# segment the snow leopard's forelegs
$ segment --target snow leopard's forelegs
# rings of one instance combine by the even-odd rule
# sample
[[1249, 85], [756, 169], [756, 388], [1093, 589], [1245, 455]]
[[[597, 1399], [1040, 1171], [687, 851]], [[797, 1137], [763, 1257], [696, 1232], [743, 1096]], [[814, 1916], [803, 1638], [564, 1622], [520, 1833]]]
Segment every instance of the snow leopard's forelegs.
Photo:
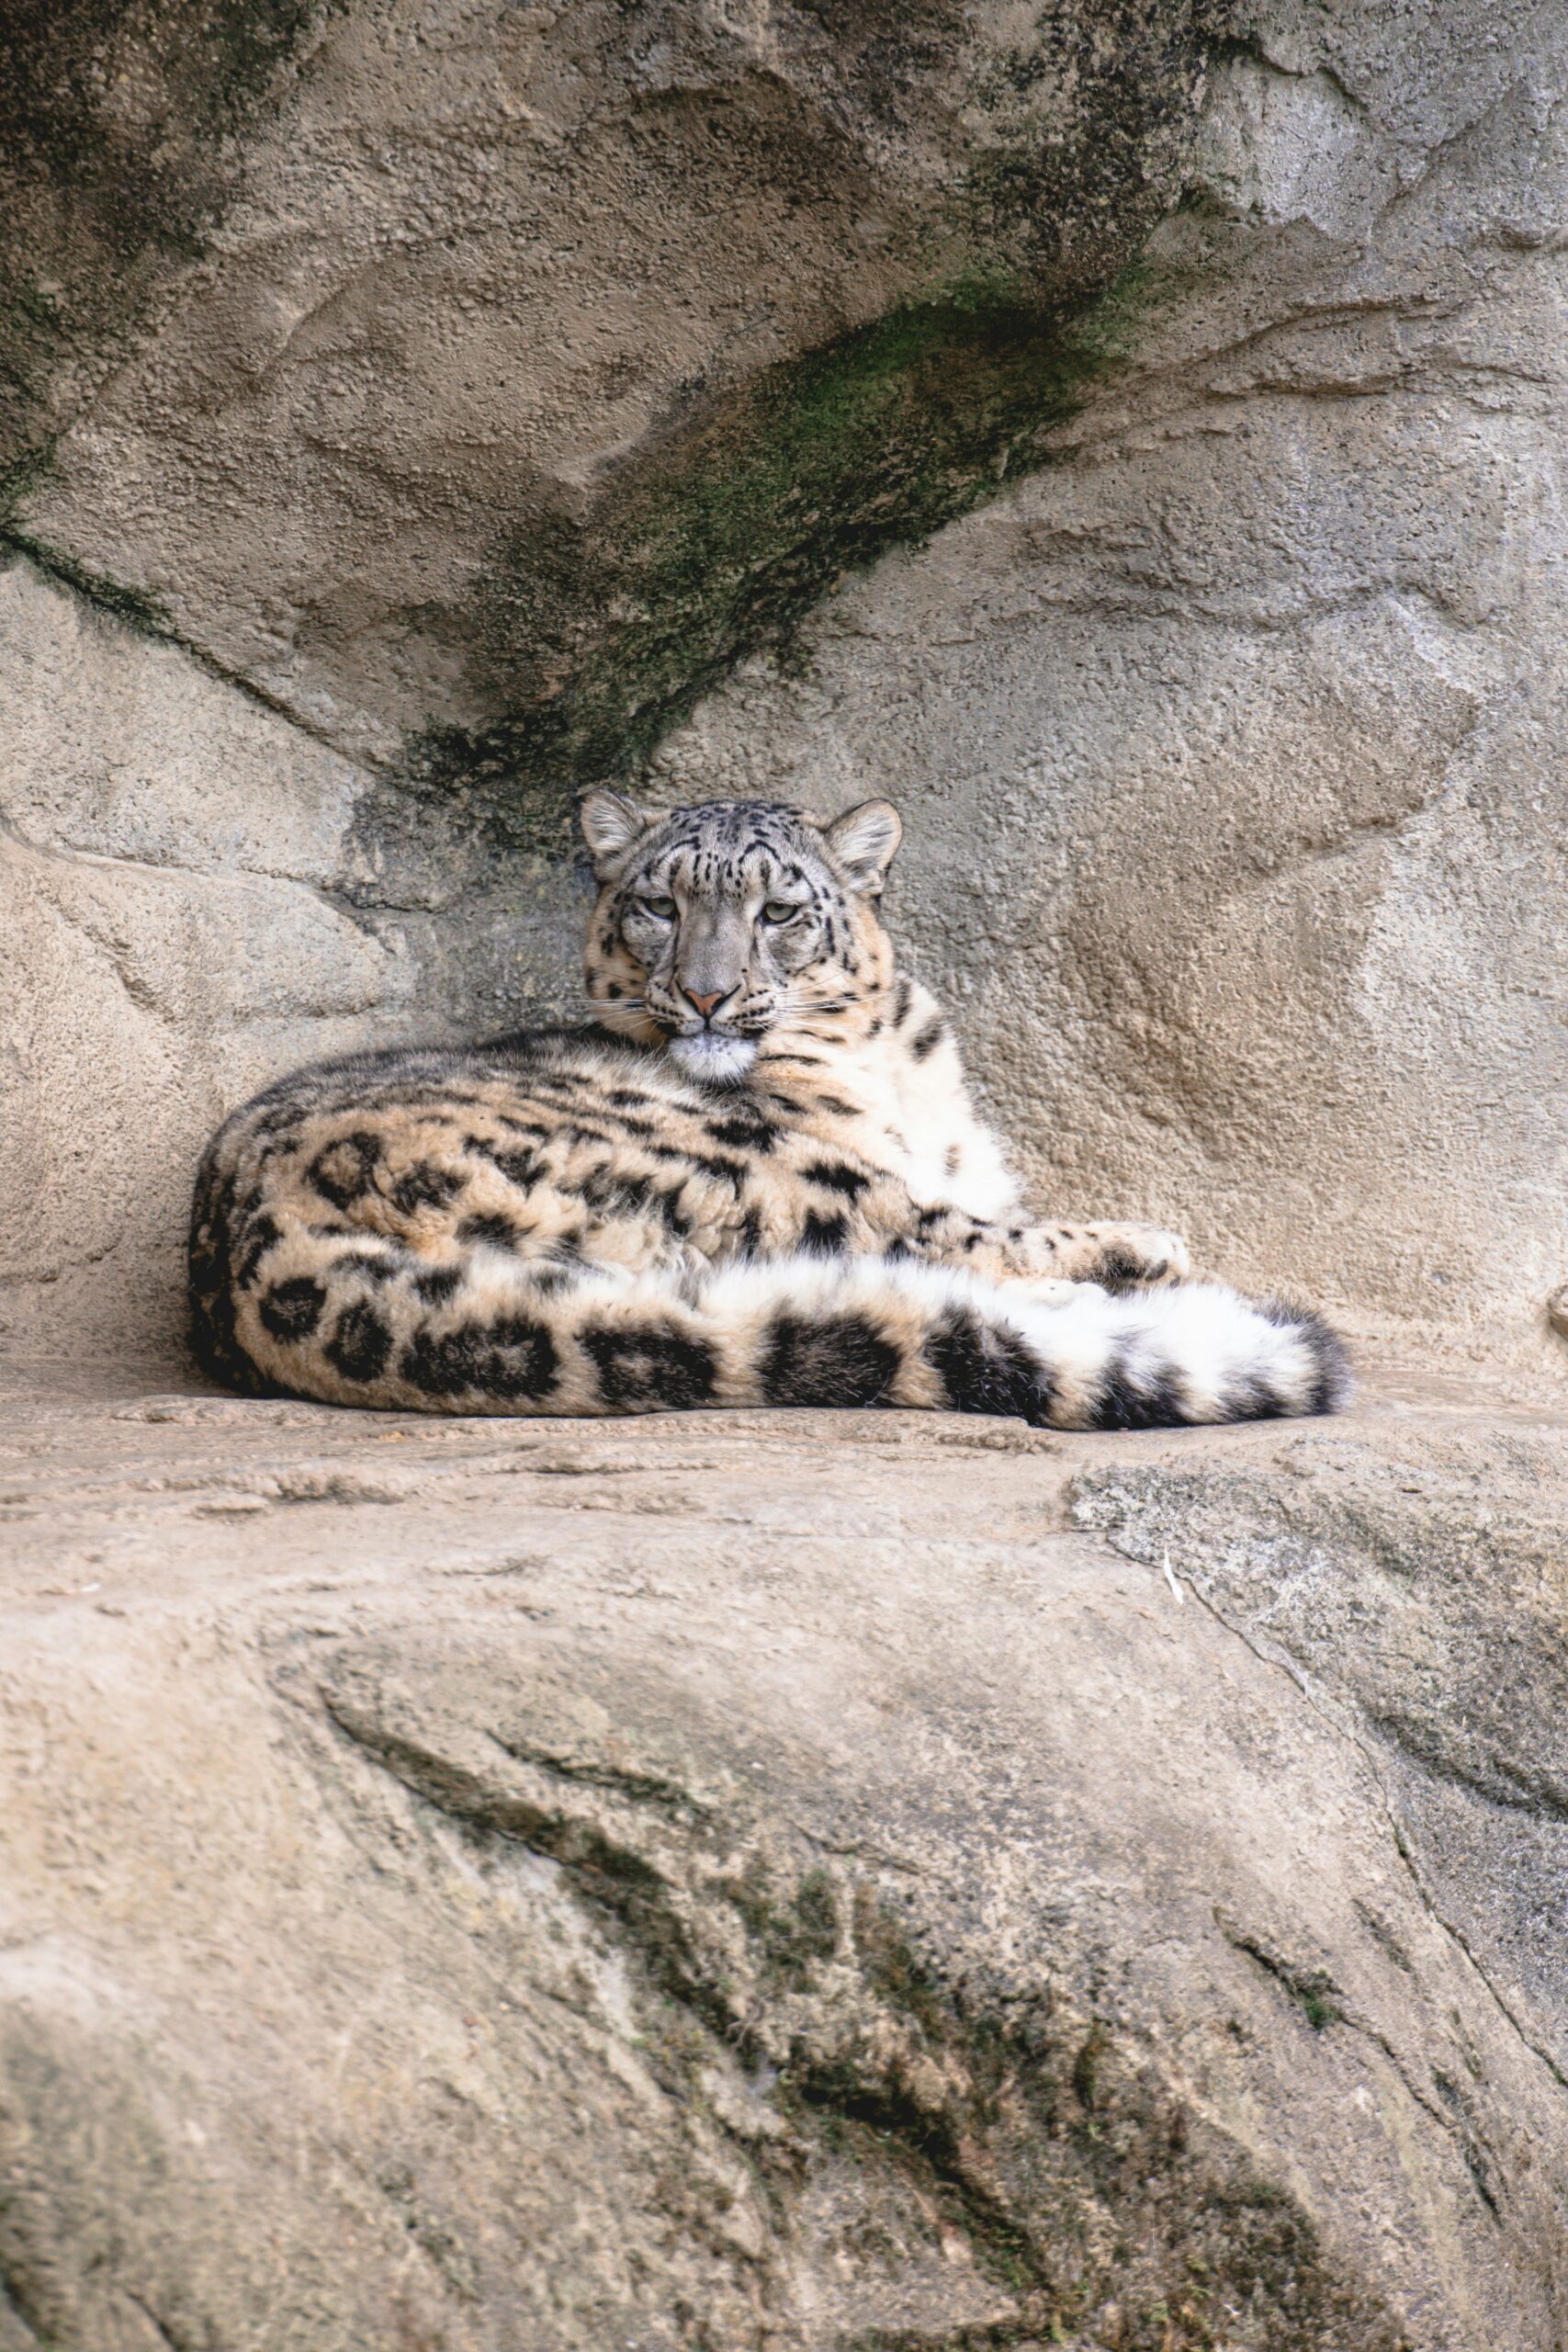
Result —
[[1092, 1283], [1112, 1292], [1180, 1283], [1191, 1274], [1190, 1256], [1182, 1238], [1163, 1228], [1139, 1223], [1099, 1221], [1075, 1225], [1020, 1218], [988, 1221], [973, 1219], [955, 1212], [919, 1212], [914, 1252], [928, 1263], [950, 1265], [995, 1283], [1021, 1285], [1046, 1296], [1055, 1283]]

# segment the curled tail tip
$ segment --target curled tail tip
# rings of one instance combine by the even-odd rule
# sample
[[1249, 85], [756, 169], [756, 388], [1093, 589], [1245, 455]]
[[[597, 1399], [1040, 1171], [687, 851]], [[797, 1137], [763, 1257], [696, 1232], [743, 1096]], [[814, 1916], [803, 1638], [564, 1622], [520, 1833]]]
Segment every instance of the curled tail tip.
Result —
[[1295, 1408], [1303, 1414], [1324, 1415], [1340, 1412], [1354, 1399], [1356, 1382], [1347, 1345], [1338, 1332], [1315, 1310], [1275, 1295], [1252, 1303], [1260, 1316], [1276, 1329], [1292, 1333], [1301, 1347], [1311, 1377], [1308, 1399]]
[[1154, 1320], [1147, 1337], [1170, 1352], [1177, 1372], [1176, 1391], [1184, 1407], [1177, 1418], [1197, 1423], [1320, 1416], [1338, 1411], [1349, 1401], [1353, 1385], [1347, 1351], [1340, 1337], [1316, 1311], [1275, 1295], [1255, 1298], [1221, 1284], [1190, 1284], [1146, 1295]]
[[1278, 1298], [1254, 1299], [1219, 1283], [1187, 1283], [1116, 1297], [1087, 1285], [1081, 1300], [1041, 1307], [1028, 1319], [1027, 1335], [1053, 1390], [1051, 1418], [1058, 1426], [1111, 1430], [1224, 1424], [1269, 1419], [1316, 1416], [1339, 1410], [1348, 1400], [1351, 1385], [1348, 1358], [1339, 1336], [1314, 1312]]

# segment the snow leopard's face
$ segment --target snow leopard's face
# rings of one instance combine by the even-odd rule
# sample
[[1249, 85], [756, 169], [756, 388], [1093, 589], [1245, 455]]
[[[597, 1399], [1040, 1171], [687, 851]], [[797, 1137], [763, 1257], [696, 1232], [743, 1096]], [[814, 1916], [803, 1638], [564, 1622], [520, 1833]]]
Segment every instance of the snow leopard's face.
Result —
[[667, 1042], [672, 1056], [695, 1077], [737, 1080], [750, 1068], [762, 1039], [779, 1033], [829, 1041], [845, 1034], [892, 977], [891, 949], [874, 908], [902, 830], [890, 803], [869, 800], [825, 827], [784, 804], [722, 800], [660, 815], [602, 789], [585, 796], [581, 820], [602, 889], [589, 928], [584, 967], [589, 997], [604, 1024], [649, 1043]]

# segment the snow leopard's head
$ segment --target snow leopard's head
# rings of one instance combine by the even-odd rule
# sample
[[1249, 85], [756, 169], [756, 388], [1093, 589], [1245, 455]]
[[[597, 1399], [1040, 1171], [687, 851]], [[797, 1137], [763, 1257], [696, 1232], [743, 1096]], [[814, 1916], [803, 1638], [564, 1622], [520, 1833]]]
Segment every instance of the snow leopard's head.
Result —
[[826, 825], [784, 804], [724, 800], [659, 814], [602, 788], [584, 797], [581, 820], [600, 888], [584, 953], [588, 994], [603, 1023], [648, 1043], [661, 1042], [692, 1075], [718, 1081], [740, 1079], [770, 1036], [832, 1042], [863, 1032], [867, 1008], [892, 978], [892, 950], [874, 907], [902, 832], [897, 812], [885, 800], [869, 800]]

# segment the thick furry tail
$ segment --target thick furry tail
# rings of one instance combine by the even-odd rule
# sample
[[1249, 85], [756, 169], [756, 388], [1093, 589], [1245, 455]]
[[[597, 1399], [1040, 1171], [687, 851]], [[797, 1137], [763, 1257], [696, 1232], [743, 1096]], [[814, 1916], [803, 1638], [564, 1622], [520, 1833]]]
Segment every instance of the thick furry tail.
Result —
[[1346, 1399], [1349, 1380], [1340, 1342], [1312, 1313], [1203, 1283], [1113, 1295], [1092, 1284], [1055, 1284], [1049, 1297], [901, 1260], [802, 1258], [738, 1264], [684, 1277], [584, 1267], [528, 1267], [502, 1251], [475, 1246], [457, 1263], [433, 1269], [391, 1244], [272, 1229], [265, 1250], [229, 1268], [227, 1281], [194, 1283], [197, 1354], [231, 1384], [354, 1405], [464, 1414], [626, 1415], [711, 1406], [912, 1407], [1020, 1417], [1034, 1425], [1070, 1430], [1133, 1429], [1330, 1412]]
[[1066, 1430], [1117, 1430], [1210, 1423], [1332, 1412], [1348, 1401], [1351, 1383], [1343, 1344], [1319, 1317], [1280, 1301], [1253, 1302], [1221, 1285], [1197, 1283], [1113, 1295], [1091, 1283], [1052, 1284], [1049, 1297], [904, 1261], [802, 1260], [717, 1272], [702, 1287], [702, 1306], [743, 1340], [753, 1374], [747, 1403], [829, 1405], [889, 1404], [1001, 1415]]

